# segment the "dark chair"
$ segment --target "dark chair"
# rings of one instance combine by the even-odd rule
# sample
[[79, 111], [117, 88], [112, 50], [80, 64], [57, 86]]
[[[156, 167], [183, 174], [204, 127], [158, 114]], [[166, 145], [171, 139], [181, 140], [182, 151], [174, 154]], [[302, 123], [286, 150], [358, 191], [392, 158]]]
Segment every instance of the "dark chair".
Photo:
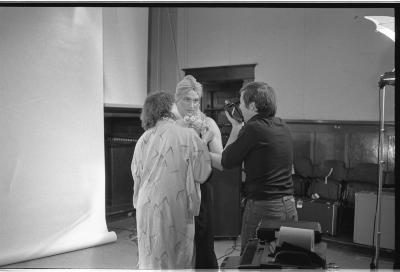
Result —
[[306, 196], [310, 182], [310, 178], [311, 178], [313, 172], [313, 168], [311, 160], [309, 158], [301, 157], [299, 158], [295, 158], [294, 163], [294, 173], [292, 176], [294, 187], [294, 196], [297, 198], [302, 198], [306, 197]]

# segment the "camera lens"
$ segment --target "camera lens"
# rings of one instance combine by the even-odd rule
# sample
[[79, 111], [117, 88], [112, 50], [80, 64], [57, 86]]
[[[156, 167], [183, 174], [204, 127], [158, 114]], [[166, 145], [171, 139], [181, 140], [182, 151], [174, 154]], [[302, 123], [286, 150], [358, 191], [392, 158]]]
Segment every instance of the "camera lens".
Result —
[[243, 117], [241, 112], [240, 109], [237, 104], [232, 102], [228, 100], [225, 100], [225, 103], [224, 110], [228, 112], [231, 117], [239, 122], [243, 122]]

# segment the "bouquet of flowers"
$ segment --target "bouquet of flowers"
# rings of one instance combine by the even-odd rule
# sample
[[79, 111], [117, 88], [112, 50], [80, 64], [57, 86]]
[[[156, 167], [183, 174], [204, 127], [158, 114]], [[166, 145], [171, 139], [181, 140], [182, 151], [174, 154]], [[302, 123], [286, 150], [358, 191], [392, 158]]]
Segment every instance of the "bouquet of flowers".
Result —
[[206, 116], [201, 112], [200, 111], [194, 114], [189, 114], [184, 116], [183, 121], [185, 127], [193, 128], [199, 135], [204, 135], [204, 134], [209, 128], [209, 126], [206, 120]]

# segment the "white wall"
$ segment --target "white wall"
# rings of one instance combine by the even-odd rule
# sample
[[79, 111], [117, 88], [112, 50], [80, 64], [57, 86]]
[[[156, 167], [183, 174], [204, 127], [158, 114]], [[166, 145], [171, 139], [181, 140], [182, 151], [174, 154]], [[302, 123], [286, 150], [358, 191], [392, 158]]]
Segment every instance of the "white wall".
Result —
[[115, 7], [103, 7], [103, 14], [104, 62], [104, 103], [109, 106], [134, 107], [142, 107], [147, 94], [147, 72], [148, 50], [148, 8]]
[[[394, 9], [356, 9], [344, 8], [340, 9], [298, 8], [178, 8], [177, 42], [180, 68], [187, 68], [256, 63], [255, 80], [268, 82], [276, 90], [278, 98], [278, 115], [284, 118], [293, 119], [348, 120], [363, 120], [374, 121], [378, 120], [378, 81], [380, 75], [394, 68], [394, 42], [379, 33], [375, 32], [375, 25], [370, 21], [363, 18], [367, 15], [379, 15], [394, 16]], [[386, 120], [394, 120], [394, 87], [387, 87]]]

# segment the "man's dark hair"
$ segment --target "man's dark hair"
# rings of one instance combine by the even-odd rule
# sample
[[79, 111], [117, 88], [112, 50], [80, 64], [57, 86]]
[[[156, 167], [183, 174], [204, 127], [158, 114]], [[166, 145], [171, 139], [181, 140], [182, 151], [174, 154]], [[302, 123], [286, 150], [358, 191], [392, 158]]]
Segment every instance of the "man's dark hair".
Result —
[[172, 106], [174, 102], [174, 98], [173, 95], [165, 91], [158, 91], [160, 92], [155, 92], [148, 95], [143, 106], [140, 118], [141, 119], [143, 130], [147, 130], [155, 126], [158, 121], [163, 118], [170, 118], [175, 119], [175, 115], [171, 112]]
[[240, 93], [242, 94], [244, 103], [247, 108], [250, 103], [254, 102], [258, 113], [262, 113], [267, 115], [269, 117], [275, 116], [277, 108], [275, 92], [271, 86], [266, 83], [262, 82], [252, 82], [247, 84], [240, 89]]

